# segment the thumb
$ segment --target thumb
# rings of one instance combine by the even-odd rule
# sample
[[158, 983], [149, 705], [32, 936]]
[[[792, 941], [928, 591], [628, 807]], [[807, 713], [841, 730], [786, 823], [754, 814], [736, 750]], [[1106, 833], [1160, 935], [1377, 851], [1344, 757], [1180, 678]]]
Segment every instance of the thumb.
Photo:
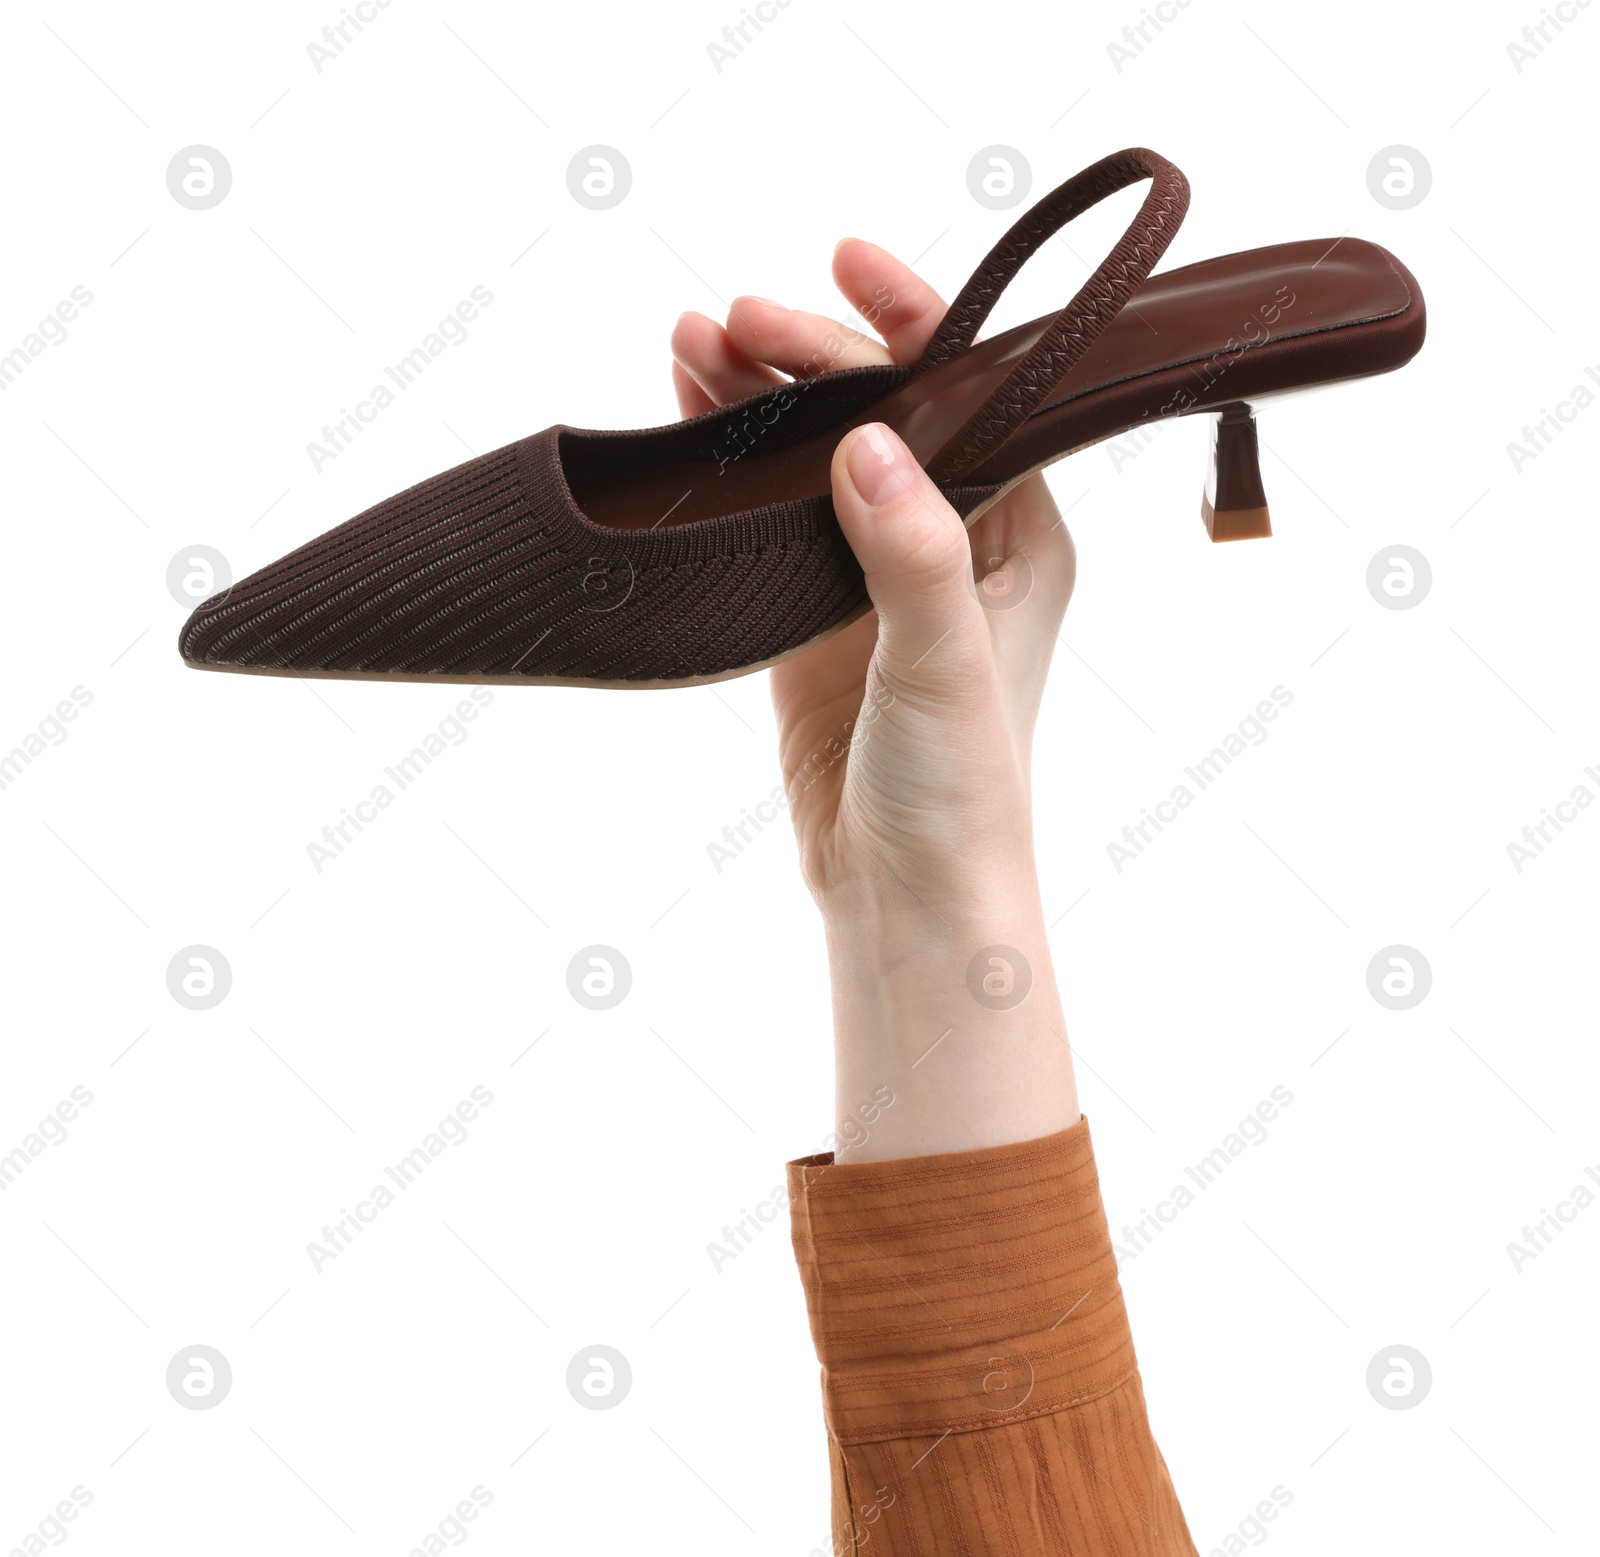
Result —
[[832, 464], [833, 499], [837, 519], [865, 574], [868, 591], [879, 616], [879, 640], [884, 651], [903, 669], [911, 668], [937, 644], [958, 651], [975, 648], [985, 623], [972, 583], [970, 544], [965, 526], [900, 438], [884, 424], [873, 423], [851, 430], [836, 449]]

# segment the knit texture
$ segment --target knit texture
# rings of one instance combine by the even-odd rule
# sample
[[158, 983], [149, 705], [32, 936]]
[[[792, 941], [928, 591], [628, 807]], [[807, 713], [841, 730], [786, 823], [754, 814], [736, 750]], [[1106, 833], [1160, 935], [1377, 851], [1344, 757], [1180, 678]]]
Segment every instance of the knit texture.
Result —
[[[828, 373], [667, 427], [605, 434], [558, 426], [449, 470], [369, 509], [205, 602], [184, 627], [179, 651], [192, 662], [285, 670], [640, 682], [689, 680], [722, 674], [793, 651], [861, 610], [867, 599], [862, 573], [840, 530], [827, 491], [715, 519], [626, 531], [592, 523], [575, 500], [571, 475], [598, 469], [621, 474], [684, 458], [702, 464], [707, 485], [717, 481], [717, 445], [731, 421], [753, 420], [765, 427], [763, 454], [770, 454], [835, 426], [906, 381], [912, 369], [888, 365]], [[993, 485], [949, 486], [945, 493], [963, 515], [999, 489]]]
[[1194, 1557], [1194, 1548], [1166, 1468], [1150, 1430], [1085, 1120], [1057, 1135], [998, 1148], [838, 1166], [828, 1154], [789, 1164], [792, 1235], [819, 1359], [832, 1462], [836, 1551], [900, 1557], [993, 1553], [1018, 1557]]

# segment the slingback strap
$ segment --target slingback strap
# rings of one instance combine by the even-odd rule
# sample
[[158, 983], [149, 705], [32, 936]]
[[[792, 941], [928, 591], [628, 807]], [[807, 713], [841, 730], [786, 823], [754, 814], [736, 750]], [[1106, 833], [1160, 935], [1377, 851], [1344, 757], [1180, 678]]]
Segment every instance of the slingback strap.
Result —
[[1072, 177], [1030, 208], [990, 251], [952, 304], [917, 366], [920, 371], [967, 351], [1005, 287], [1045, 241], [1066, 224], [1109, 195], [1148, 177], [1151, 189], [1117, 246], [991, 395], [928, 463], [929, 475], [942, 484], [954, 482], [997, 451], [1084, 355], [1088, 348], [1143, 283], [1175, 235], [1189, 204], [1189, 184], [1177, 166], [1147, 148], [1131, 148], [1108, 156]]

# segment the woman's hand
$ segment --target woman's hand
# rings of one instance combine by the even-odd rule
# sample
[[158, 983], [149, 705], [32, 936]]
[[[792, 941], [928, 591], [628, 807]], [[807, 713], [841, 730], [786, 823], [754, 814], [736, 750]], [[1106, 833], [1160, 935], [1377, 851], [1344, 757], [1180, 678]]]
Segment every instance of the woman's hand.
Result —
[[[841, 1123], [886, 1086], [896, 1097], [851, 1156], [894, 1156], [1027, 1138], [1070, 1126], [1079, 1116], [1033, 871], [1030, 772], [1032, 734], [1057, 632], [1074, 583], [1074, 546], [1041, 477], [1026, 480], [981, 516], [969, 532], [890, 429], [874, 423], [846, 435], [833, 458], [834, 511], [863, 568], [875, 611], [771, 672], [782, 765], [806, 881], [824, 914], [834, 981]], [[683, 415], [694, 415], [802, 373], [919, 358], [946, 306], [921, 279], [882, 249], [848, 239], [835, 250], [833, 274], [846, 299], [883, 333], [884, 345], [832, 321], [752, 297], [736, 299], [725, 328], [698, 314], [684, 314], [673, 333], [674, 378]]]

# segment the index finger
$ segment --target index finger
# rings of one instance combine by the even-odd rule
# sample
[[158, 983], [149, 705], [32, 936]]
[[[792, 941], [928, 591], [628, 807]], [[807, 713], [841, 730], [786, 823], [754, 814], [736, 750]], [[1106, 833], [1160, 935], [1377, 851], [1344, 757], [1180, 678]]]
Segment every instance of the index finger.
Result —
[[841, 292], [886, 342], [895, 361], [908, 365], [919, 359], [948, 307], [937, 292], [908, 266], [877, 245], [858, 238], [846, 238], [836, 246], [833, 261], [833, 276]]

